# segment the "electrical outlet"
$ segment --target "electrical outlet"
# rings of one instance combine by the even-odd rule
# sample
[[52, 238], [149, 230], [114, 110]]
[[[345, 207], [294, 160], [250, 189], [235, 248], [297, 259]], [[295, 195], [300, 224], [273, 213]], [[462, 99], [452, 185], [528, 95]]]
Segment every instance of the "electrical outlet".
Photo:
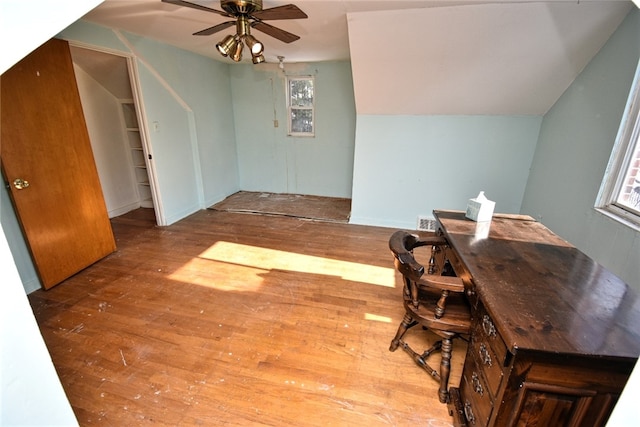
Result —
[[278, 120], [274, 120], [273, 122], [274, 124], [274, 128], [276, 128], [280, 125], [279, 124]]

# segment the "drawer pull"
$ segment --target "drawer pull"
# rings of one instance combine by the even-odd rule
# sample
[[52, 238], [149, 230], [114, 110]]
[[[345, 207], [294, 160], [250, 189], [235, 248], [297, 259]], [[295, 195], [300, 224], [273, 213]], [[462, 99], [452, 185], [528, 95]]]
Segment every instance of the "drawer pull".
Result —
[[469, 423], [474, 424], [475, 424], [475, 418], [471, 405], [469, 401], [465, 401], [464, 407], [464, 411], [465, 417]]
[[497, 334], [496, 329], [494, 325], [489, 316], [485, 314], [483, 317], [482, 324], [483, 329], [486, 335], [490, 337], [496, 337]]
[[489, 352], [484, 344], [480, 344], [479, 351], [479, 355], [482, 362], [486, 365], [490, 367], [492, 366], [492, 361], [491, 356]]
[[483, 396], [483, 388], [477, 373], [473, 371], [472, 378], [472, 382], [473, 390], [481, 396]]

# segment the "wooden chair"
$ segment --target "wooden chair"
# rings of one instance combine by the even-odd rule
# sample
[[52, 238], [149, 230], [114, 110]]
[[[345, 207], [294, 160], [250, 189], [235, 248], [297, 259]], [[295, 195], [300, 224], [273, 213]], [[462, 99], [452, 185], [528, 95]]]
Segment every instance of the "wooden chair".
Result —
[[[405, 315], [390, 345], [389, 351], [394, 351], [400, 346], [412, 357], [415, 362], [439, 382], [439, 400], [443, 403], [449, 403], [449, 382], [452, 341], [456, 337], [468, 335], [470, 331], [470, 307], [465, 297], [463, 281], [455, 275], [446, 255], [450, 250], [445, 239], [434, 234], [425, 239], [405, 231], [397, 231], [390, 237], [389, 246], [394, 256], [395, 267], [403, 275], [403, 295]], [[403, 339], [406, 332], [418, 324], [442, 338], [421, 354], [414, 351]], [[430, 246], [431, 252], [426, 275], [424, 267], [414, 259], [413, 249], [423, 246]], [[428, 358], [433, 352], [441, 350], [441, 359], [439, 373], [426, 362]]]

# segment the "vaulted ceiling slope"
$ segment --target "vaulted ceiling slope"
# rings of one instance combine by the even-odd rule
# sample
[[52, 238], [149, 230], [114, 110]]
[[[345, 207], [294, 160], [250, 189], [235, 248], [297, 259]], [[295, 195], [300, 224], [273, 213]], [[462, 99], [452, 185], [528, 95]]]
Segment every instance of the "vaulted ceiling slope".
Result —
[[[359, 13], [349, 14], [349, 38], [358, 112], [362, 114], [431, 114], [544, 115], [604, 44], [634, 6], [628, 2], [534, 2], [481, 4], [402, 11]], [[374, 32], [371, 28], [384, 28], [390, 22], [403, 23], [394, 27], [392, 32]]]
[[[285, 56], [285, 62], [313, 62], [351, 59], [358, 114], [489, 114], [540, 115], [545, 113], [604, 44], [634, 5], [628, 0], [559, 0], [539, 1], [517, 0], [465, 0], [398, 1], [344, 0], [323, 1], [305, 0], [263, 0], [264, 8], [294, 3], [308, 15], [308, 19], [273, 21], [279, 27], [302, 37], [289, 45], [262, 34], [267, 62], [277, 62], [277, 56]], [[107, 0], [85, 16], [86, 20], [148, 37], [222, 61], [214, 46], [226, 33], [209, 36], [191, 36], [195, 32], [228, 19], [219, 15], [155, 0]], [[199, 4], [219, 9], [219, 0], [192, 0]]]

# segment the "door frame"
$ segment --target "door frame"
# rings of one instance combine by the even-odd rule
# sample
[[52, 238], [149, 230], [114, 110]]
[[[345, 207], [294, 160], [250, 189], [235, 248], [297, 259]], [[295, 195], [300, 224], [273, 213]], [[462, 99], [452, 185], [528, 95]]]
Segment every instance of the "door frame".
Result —
[[70, 46], [81, 48], [124, 58], [126, 61], [130, 84], [137, 117], [143, 151], [145, 160], [156, 220], [158, 226], [163, 226], [167, 225], [157, 178], [157, 173], [155, 167], [155, 162], [151, 161], [153, 155], [146, 117], [136, 58], [134, 54], [103, 47], [75, 41], [67, 40]]

